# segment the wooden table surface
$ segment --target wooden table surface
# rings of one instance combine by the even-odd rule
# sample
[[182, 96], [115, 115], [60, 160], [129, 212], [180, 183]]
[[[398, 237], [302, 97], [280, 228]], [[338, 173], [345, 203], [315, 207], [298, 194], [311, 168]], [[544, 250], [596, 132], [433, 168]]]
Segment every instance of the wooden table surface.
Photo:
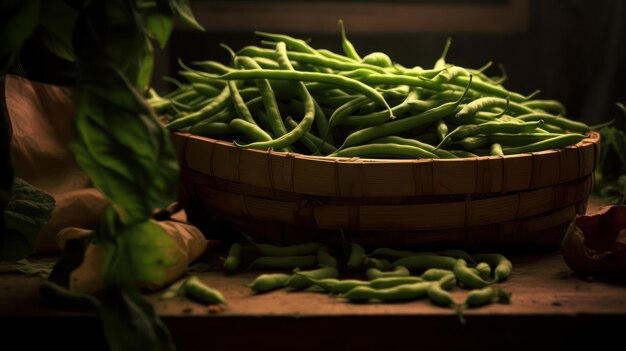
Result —
[[[251, 281], [259, 272], [244, 272], [227, 275], [218, 270], [195, 273], [205, 282], [221, 291], [228, 301], [227, 309], [213, 314], [205, 307], [182, 298], [159, 301], [156, 293], [149, 297], [171, 332], [179, 350], [300, 349], [396, 349], [409, 347], [443, 349], [496, 347], [500, 349], [560, 349], [585, 346], [594, 348], [613, 340], [621, 340], [622, 333], [626, 328], [626, 277], [609, 280], [590, 279], [573, 275], [557, 250], [537, 253], [517, 253], [508, 255], [514, 266], [512, 276], [500, 286], [513, 294], [511, 304], [494, 304], [465, 312], [466, 324], [462, 324], [451, 309], [434, 306], [426, 299], [407, 303], [385, 304], [378, 303], [358, 304], [348, 303], [344, 299], [313, 291], [292, 292], [281, 290], [255, 296], [244, 284]], [[104, 344], [99, 321], [94, 315], [47, 309], [40, 305], [38, 288], [42, 278], [0, 273], [0, 350], [8, 350], [6, 340], [13, 338], [26, 350], [42, 345], [67, 350], [101, 350], [95, 344]], [[224, 248], [216, 247], [201, 259], [214, 267], [219, 266], [219, 257], [225, 255]], [[461, 299], [463, 291], [455, 288], [456, 299]]]
[[[509, 255], [514, 264], [513, 275], [501, 286], [514, 294], [510, 305], [495, 304], [465, 312], [466, 324], [462, 325], [452, 310], [431, 305], [427, 300], [394, 304], [351, 304], [340, 298], [312, 291], [292, 292], [281, 290], [255, 296], [244, 284], [252, 280], [259, 272], [247, 272], [226, 276], [220, 272], [206, 272], [196, 273], [201, 279], [222, 292], [228, 301], [228, 307], [221, 313], [210, 313], [207, 307], [182, 299], [159, 301], [156, 295], [149, 296], [172, 333], [180, 350], [202, 349], [201, 345], [232, 349], [250, 348], [291, 349], [295, 344], [300, 349], [316, 349], [336, 346], [343, 349], [357, 347], [368, 349], [381, 346], [398, 347], [406, 343], [445, 348], [483, 345], [521, 349], [537, 343], [559, 349], [567, 345], [592, 345], [609, 334], [626, 328], [626, 280], [612, 281], [589, 280], [572, 275], [558, 252]], [[0, 278], [0, 334], [4, 338], [17, 335], [26, 330], [71, 349], [102, 338], [98, 321], [93, 315], [46, 309], [38, 304], [40, 278], [2, 274]], [[208, 256], [209, 261], [220, 256], [217, 252]], [[461, 298], [462, 290], [457, 290], [457, 298]], [[38, 342], [42, 339], [32, 339], [28, 342]]]

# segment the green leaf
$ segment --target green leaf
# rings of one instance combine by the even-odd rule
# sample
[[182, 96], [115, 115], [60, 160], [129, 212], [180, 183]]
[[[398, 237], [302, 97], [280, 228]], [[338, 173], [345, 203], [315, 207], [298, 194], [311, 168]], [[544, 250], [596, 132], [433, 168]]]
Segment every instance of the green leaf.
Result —
[[140, 350], [169, 351], [176, 350], [167, 329], [155, 312], [151, 304], [145, 300], [136, 289], [128, 289], [122, 290], [115, 288], [108, 288], [101, 300], [100, 314], [110, 350], [115, 351]]
[[184, 23], [197, 30], [204, 31], [204, 29], [196, 20], [191, 10], [190, 5], [188, 0], [170, 0], [170, 5], [173, 12], [176, 18]]
[[153, 38], [157, 40], [161, 48], [164, 48], [169, 38], [173, 28], [173, 19], [171, 13], [151, 12], [144, 15], [144, 28], [149, 35]]
[[55, 55], [67, 61], [74, 62], [76, 58], [72, 44], [72, 36], [78, 13], [76, 10], [66, 4], [61, 0], [46, 0], [41, 5], [40, 26], [37, 33], [41, 38], [48, 49]]
[[83, 78], [79, 84], [75, 98], [77, 109], [76, 125], [77, 129], [77, 138], [71, 145], [79, 165], [91, 178], [95, 186], [102, 191], [111, 202], [123, 223], [129, 224], [143, 222], [150, 217], [154, 209], [165, 207], [175, 199], [178, 189], [178, 165], [168, 133], [141, 97], [119, 70], [103, 62], [95, 62], [79, 67], [79, 76]]
[[166, 271], [181, 258], [180, 254], [175, 243], [156, 222], [150, 220], [141, 223], [121, 228], [116, 232], [114, 242], [105, 246], [107, 253], [107, 262], [104, 269], [104, 275], [107, 282], [124, 286], [138, 283], [151, 283], [162, 286], [166, 280]]
[[2, 44], [0, 47], [0, 57], [5, 56], [7, 53], [18, 52], [23, 44], [32, 34], [38, 25], [39, 7], [39, 0], [23, 0], [21, 1], [8, 1], [0, 5], [0, 9], [2, 16], [2, 27], [0, 27], [0, 37]]
[[149, 40], [146, 37], [145, 44], [146, 47], [142, 63], [140, 66], [140, 70], [138, 78], [137, 86], [143, 91], [148, 91], [150, 83], [154, 66], [153, 48]]
[[5, 72], [14, 64], [18, 57], [23, 44], [33, 33], [38, 26], [39, 6], [39, 0], [25, 0], [19, 1], [13, 0], [4, 2], [0, 6], [0, 74]]
[[5, 209], [4, 213], [4, 217], [6, 228], [4, 235], [4, 244], [1, 254], [1, 259], [13, 261], [21, 259], [28, 256], [32, 253], [36, 239], [42, 227], [50, 218], [55, 206], [55, 199], [47, 193], [31, 185], [22, 179], [15, 178], [12, 192], [12, 196]]

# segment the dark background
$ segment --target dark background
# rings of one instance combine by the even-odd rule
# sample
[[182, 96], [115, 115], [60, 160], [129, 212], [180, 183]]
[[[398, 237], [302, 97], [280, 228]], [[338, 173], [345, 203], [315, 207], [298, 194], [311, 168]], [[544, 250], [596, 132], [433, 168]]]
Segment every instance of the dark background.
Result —
[[[385, 1], [364, 0], [332, 1], [323, 3], [311, 1], [199, 1], [191, 1], [195, 15], [207, 31], [203, 33], [190, 31], [184, 27], [176, 28], [166, 49], [158, 52], [154, 83], [159, 91], [172, 88], [158, 78], [164, 75], [176, 76], [178, 56], [186, 62], [208, 59], [227, 62], [227, 52], [218, 45], [223, 42], [236, 49], [252, 44], [259, 45], [259, 38], [252, 33], [253, 29], [287, 34], [301, 38], [310, 38], [312, 47], [341, 51], [339, 31], [328, 28], [329, 21], [334, 24], [340, 16], [345, 17], [349, 38], [362, 56], [373, 51], [384, 51], [395, 61], [407, 66], [431, 67], [440, 54], [447, 37], [452, 37], [453, 41], [447, 62], [477, 68], [491, 60], [495, 63], [488, 72], [492, 76], [499, 75], [497, 64], [504, 64], [509, 77], [505, 85], [507, 89], [526, 94], [540, 88], [542, 92], [537, 98], [561, 100], [568, 109], [568, 117], [581, 120], [589, 124], [597, 124], [619, 116], [614, 103], [626, 101], [626, 3], [619, 0], [511, 0], [524, 3], [527, 11], [508, 12], [504, 20], [495, 18], [475, 18], [470, 8], [493, 8], [506, 6], [511, 2], [506, 0], [462, 1], [407, 0]], [[441, 7], [443, 15], [434, 21], [450, 21], [445, 16], [447, 9], [457, 6], [467, 6], [467, 16], [454, 20], [454, 30], [447, 30], [409, 21], [396, 21], [384, 7], [398, 4], [416, 6], [414, 21], [429, 22], [420, 16], [420, 6]], [[305, 24], [291, 16], [288, 11], [310, 11], [312, 6], [328, 6], [341, 6], [336, 12], [311, 11]], [[489, 30], [478, 29], [482, 21], [494, 21], [502, 24]], [[364, 8], [371, 4], [381, 5], [381, 10], [368, 13]], [[524, 26], [511, 28], [506, 23], [521, 22]], [[381, 23], [393, 23], [393, 29], [386, 31]], [[286, 10], [272, 17], [277, 7]], [[623, 126], [623, 119], [618, 118], [618, 126]]]

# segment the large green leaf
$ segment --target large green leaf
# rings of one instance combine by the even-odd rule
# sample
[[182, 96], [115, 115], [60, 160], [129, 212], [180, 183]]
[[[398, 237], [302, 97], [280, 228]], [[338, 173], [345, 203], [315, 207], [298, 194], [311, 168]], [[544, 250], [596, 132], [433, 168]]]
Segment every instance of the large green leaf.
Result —
[[122, 290], [115, 288], [108, 288], [101, 299], [100, 315], [110, 350], [115, 351], [141, 350], [162, 351], [174, 351], [175, 347], [172, 342], [168, 330], [156, 314], [151, 304], [145, 300], [137, 290], [129, 288]]
[[172, 11], [177, 19], [197, 30], [204, 31], [204, 28], [198, 23], [193, 14], [188, 0], [170, 0], [170, 4]]
[[161, 48], [165, 47], [173, 28], [173, 21], [171, 12], [168, 8], [164, 10], [151, 11], [143, 15], [144, 21], [144, 27], [147, 33], [158, 42]]
[[84, 78], [79, 83], [75, 99], [77, 104], [77, 139], [70, 145], [80, 166], [91, 178], [95, 186], [102, 191], [111, 202], [123, 223], [129, 224], [142, 222], [149, 218], [155, 208], [163, 208], [174, 200], [177, 194], [178, 174], [178, 164], [167, 132], [133, 87], [117, 68], [102, 62], [92, 62], [88, 65], [79, 66], [79, 76]]
[[107, 256], [107, 261], [105, 265], [104, 275], [107, 282], [122, 285], [134, 285], [139, 282], [161, 285], [165, 283], [167, 269], [182, 258], [173, 239], [154, 221], [149, 220], [141, 223], [123, 227], [116, 231], [113, 243], [106, 244]]
[[32, 253], [36, 239], [42, 227], [50, 218], [55, 206], [55, 199], [47, 193], [31, 185], [20, 178], [15, 178], [12, 192], [12, 196], [5, 209], [4, 213], [4, 217], [6, 228], [4, 235], [4, 244], [0, 253], [0, 259], [15, 261], [28, 256]]
[[47, 0], [42, 2], [41, 7], [40, 26], [37, 32], [51, 53], [67, 61], [74, 62], [76, 58], [72, 44], [72, 35], [78, 14], [78, 12], [67, 4], [62, 0]]
[[31, 36], [38, 25], [39, 7], [39, 0], [5, 0], [0, 5], [0, 74], [5, 72], [14, 64], [25, 41]]

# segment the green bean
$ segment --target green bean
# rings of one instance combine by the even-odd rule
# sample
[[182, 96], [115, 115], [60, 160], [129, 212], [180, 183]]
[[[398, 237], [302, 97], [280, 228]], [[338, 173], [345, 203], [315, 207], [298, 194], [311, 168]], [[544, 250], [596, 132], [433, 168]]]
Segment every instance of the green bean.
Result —
[[[280, 137], [288, 133], [287, 132], [282, 120], [275, 97], [275, 94], [267, 78], [259, 77], [255, 81], [261, 95], [272, 133], [275, 137]], [[247, 69], [243, 71], [236, 71], [227, 74], [236, 74], [242, 72], [250, 72], [260, 70], [260, 66], [253, 60], [247, 57], [238, 56], [236, 62]], [[278, 149], [285, 147], [285, 145], [280, 146], [274, 147]], [[266, 150], [269, 146], [265, 148]], [[269, 141], [264, 142], [268, 143]]]
[[219, 95], [220, 91], [219, 89], [213, 86], [207, 84], [199, 83], [192, 83], [191, 86], [193, 90], [206, 97], [214, 97], [218, 95]]
[[473, 259], [471, 255], [464, 251], [460, 250], [448, 249], [450, 250], [444, 250], [436, 252], [438, 255], [450, 257], [458, 259], [463, 259], [467, 262], [472, 264], [476, 264], [475, 260]]
[[292, 275], [281, 273], [276, 273], [274, 274], [263, 274], [259, 276], [252, 282], [245, 285], [254, 291], [258, 293], [265, 292], [283, 287]]
[[[457, 101], [447, 103], [419, 114], [401, 119], [396, 120], [377, 126], [365, 128], [351, 134], [346, 138], [343, 144], [339, 149], [347, 148], [351, 146], [364, 144], [368, 141], [385, 136], [396, 135], [409, 130], [422, 126], [428, 125], [437, 121], [445, 117], [455, 110], [465, 96], [463, 94]], [[469, 91], [469, 85], [467, 85], [465, 92]]]
[[196, 276], [192, 276], [185, 280], [183, 289], [186, 294], [190, 297], [204, 303], [211, 304], [225, 304], [226, 301], [222, 294], [217, 290], [210, 287], [201, 282]]
[[373, 88], [356, 80], [340, 76], [325, 73], [292, 71], [280, 70], [270, 70], [255, 69], [251, 70], [245, 70], [227, 73], [218, 78], [226, 80], [249, 79], [278, 79], [315, 82], [327, 83], [343, 87], [357, 91], [383, 106], [388, 110], [391, 118], [393, 116], [391, 109], [381, 94]]
[[505, 110], [509, 110], [515, 114], [519, 114], [534, 113], [534, 111], [530, 108], [518, 103], [510, 101], [506, 99], [494, 97], [483, 97], [473, 101], [469, 103], [460, 111], [456, 115], [458, 118], [469, 115], [472, 115], [477, 112], [485, 109], [490, 108], [496, 107]]
[[[336, 148], [328, 143], [329, 142], [322, 143], [322, 140], [311, 133], [307, 131], [300, 140], [307, 148], [312, 154], [319, 150], [325, 155], [331, 154], [336, 151]], [[289, 131], [293, 130], [298, 124], [292, 118], [288, 117], [285, 121], [285, 125]]]
[[410, 276], [410, 271], [406, 267], [400, 266], [396, 266], [393, 271], [383, 271], [377, 268], [371, 268], [367, 269], [366, 274], [369, 280], [373, 280], [378, 278], [387, 277], [405, 277]]
[[[325, 113], [322, 108], [314, 98], [315, 110], [315, 121], [314, 119], [317, 134], [321, 136], [325, 134], [326, 130], [328, 130], [329, 126], [329, 122], [327, 117]], [[332, 133], [329, 133], [329, 135], [326, 135], [326, 142], [323, 144], [330, 143], [333, 147], [333, 149], [337, 149], [334, 147], [335, 143]]]
[[[472, 85], [472, 89], [476, 91], [484, 94], [491, 95], [505, 99], [509, 97], [511, 102], [520, 102], [525, 101], [529, 98], [520, 94], [511, 92], [499, 87], [485, 82], [475, 81]], [[469, 81], [469, 77], [457, 76], [452, 79], [449, 83], [461, 86], [466, 86]]]
[[223, 80], [219, 79], [215, 76], [212, 76], [208, 74], [201, 74], [204, 72], [190, 71], [179, 71], [178, 73], [183, 77], [190, 83], [198, 83], [207, 84], [219, 88], [223, 88], [227, 85]]
[[338, 22], [340, 29], [342, 40], [342, 48], [346, 56], [352, 59], [360, 62], [362, 60], [360, 56], [350, 41], [347, 39], [345, 27], [343, 21], [340, 19]]
[[566, 118], [552, 115], [544, 113], [531, 113], [529, 114], [521, 115], [517, 117], [519, 120], [526, 121], [532, 121], [543, 120], [547, 124], [553, 125], [564, 129], [569, 131], [581, 133], [587, 132], [591, 130], [587, 124], [581, 122], [570, 120]]
[[421, 277], [407, 276], [403, 276], [401, 277], [380, 277], [373, 280], [370, 280], [368, 286], [374, 289], [384, 289], [391, 288], [396, 286], [408, 284], [412, 284], [425, 281]]
[[490, 277], [491, 273], [491, 268], [489, 264], [485, 262], [479, 262], [475, 267], [475, 268], [478, 272], [479, 276], [485, 280], [486, 280]]
[[289, 278], [285, 284], [285, 286], [292, 287], [292, 288], [303, 289], [313, 284], [308, 278], [320, 280], [321, 279], [338, 278], [338, 270], [334, 267], [323, 267], [314, 270], [306, 271], [295, 271], [293, 275]]
[[235, 130], [231, 128], [228, 123], [220, 122], [211, 122], [205, 123], [203, 121], [191, 127], [188, 131], [189, 133], [197, 135], [211, 137], [232, 135], [235, 134]]
[[237, 113], [238, 117], [252, 124], [256, 125], [256, 123], [239, 92], [237, 85], [235, 81], [229, 81], [228, 85], [233, 103], [234, 108]]
[[388, 260], [384, 259], [370, 258], [372, 257], [365, 256], [363, 260], [362, 265], [366, 268], [375, 268], [381, 270], [387, 270], [391, 268], [391, 264]]
[[448, 37], [445, 44], [443, 51], [441, 55], [435, 63], [433, 67], [434, 70], [445, 68], [446, 64], [445, 60], [450, 47], [452, 42], [452, 38]]
[[423, 274], [419, 277], [422, 279], [428, 281], [437, 281], [444, 277], [453, 273], [452, 270], [446, 269], [434, 268], [430, 268], [423, 272]]
[[[365, 126], [367, 127], [381, 124], [389, 120], [388, 114], [384, 111], [379, 111], [363, 115], [345, 115], [340, 119], [333, 125]], [[415, 91], [411, 91], [403, 102], [393, 107], [392, 111], [395, 117], [399, 118], [411, 109], [411, 105], [416, 101], [417, 95]]]
[[346, 293], [351, 290], [359, 286], [369, 286], [370, 282], [368, 281], [350, 279], [348, 280], [340, 280], [331, 278], [327, 279], [314, 279], [308, 278], [312, 283], [321, 288], [325, 291], [332, 293]]
[[453, 131], [447, 134], [437, 147], [438, 149], [447, 140], [451, 138], [456, 139], [462, 139], [475, 136], [482, 134], [507, 133], [528, 133], [533, 131], [544, 123], [541, 119], [540, 121], [518, 123], [506, 122], [488, 122], [477, 125], [463, 125], [458, 127]]
[[413, 271], [423, 271], [430, 268], [436, 268], [447, 269], [452, 270], [456, 262], [456, 258], [434, 255], [421, 255], [419, 256], [414, 256], [404, 257], [397, 260], [392, 263], [392, 267], [403, 266]]
[[523, 105], [532, 109], [540, 109], [549, 113], [558, 115], [562, 115], [566, 114], [566, 109], [562, 103], [558, 101], [554, 100], [530, 100], [522, 103]]
[[490, 266], [495, 267], [493, 271], [495, 281], [502, 281], [508, 278], [512, 271], [512, 264], [507, 258], [502, 255], [498, 254], [476, 254], [471, 256], [477, 261], [480, 262], [487, 262]]
[[414, 87], [419, 87], [432, 90], [439, 91], [444, 91], [448, 89], [448, 87], [442, 84], [416, 77], [404, 75], [373, 74], [369, 75], [363, 76], [358, 79], [358, 81], [371, 85], [406, 85]]
[[493, 143], [490, 148], [490, 156], [502, 156], [504, 155], [501, 144], [495, 143]]
[[268, 141], [273, 139], [270, 135], [257, 125], [240, 118], [236, 118], [231, 121], [229, 125], [232, 129], [240, 133], [245, 135], [254, 141]]
[[542, 129], [541, 132], [548, 133], [561, 134], [565, 134], [565, 130], [562, 129], [562, 128], [555, 125], [548, 124], [544, 124], [541, 129]]
[[475, 154], [464, 150], [448, 150], [448, 152], [449, 152], [459, 157], [460, 158], [464, 158], [477, 157], [479, 156]]
[[230, 92], [228, 87], [225, 87], [215, 99], [210, 103], [198, 111], [185, 116], [167, 124], [166, 128], [173, 131], [181, 129], [192, 125], [202, 120], [216, 112], [220, 110], [230, 102]]
[[[316, 67], [321, 67], [329, 69], [333, 69], [345, 72], [366, 69], [374, 73], [386, 73], [381, 67], [367, 63], [350, 62], [327, 57], [310, 53], [294, 52], [291, 51], [287, 53], [288, 59], [292, 60], [296, 62], [310, 64]], [[263, 57], [269, 59], [276, 59], [276, 54], [273, 50], [261, 48], [253, 46], [247, 46], [239, 51], [238, 54], [244, 56], [250, 56]], [[333, 73], [330, 70], [324, 73]]]
[[486, 287], [470, 291], [466, 296], [464, 304], [469, 307], [477, 307], [485, 305], [490, 303], [496, 298], [496, 294], [497, 290], [492, 286], [486, 286]]
[[451, 66], [453, 67], [448, 67], [440, 72], [440, 73], [431, 80], [441, 83], [446, 83], [458, 76], [469, 76], [470, 72], [464, 68], [456, 66]]
[[522, 146], [516, 147], [503, 147], [503, 153], [506, 155], [541, 151], [549, 149], [555, 149], [564, 148], [576, 144], [584, 139], [584, 136], [577, 134], [566, 134]]
[[368, 287], [357, 287], [349, 291], [342, 296], [352, 301], [365, 301], [375, 299], [383, 301], [395, 301], [419, 299], [426, 296], [430, 289], [433, 283], [429, 282], [417, 282], [419, 283], [401, 285], [396, 287], [385, 289], [375, 289]]
[[459, 158], [451, 153], [445, 150], [441, 149], [437, 149], [433, 146], [419, 141], [414, 139], [408, 139], [396, 136], [389, 136], [372, 140], [371, 143], [386, 143], [404, 145], [415, 146], [425, 150], [431, 152], [440, 158], [444, 159]]
[[224, 261], [223, 267], [225, 271], [233, 271], [237, 269], [240, 263], [242, 246], [238, 243], [233, 243], [230, 248], [227, 257]]
[[452, 307], [456, 306], [451, 294], [447, 290], [451, 289], [456, 283], [456, 279], [454, 274], [448, 274], [436, 282], [432, 283], [429, 287], [427, 293], [428, 296], [431, 301], [436, 304], [445, 306]]
[[430, 152], [414, 146], [394, 144], [366, 144], [368, 145], [355, 146], [341, 149], [329, 155], [331, 157], [342, 157], [385, 158], [439, 158], [438, 156]]
[[437, 124], [436, 134], [442, 144], [446, 139], [447, 134], [448, 136], [448, 127], [445, 122], [446, 121], [440, 120], [437, 123]]
[[[281, 149], [289, 146], [302, 137], [310, 129], [315, 117], [315, 108], [313, 99], [302, 82], [297, 82], [295, 87], [300, 97], [304, 102], [304, 116], [298, 126], [292, 130], [283, 134], [278, 138], [267, 141], [258, 141], [248, 144], [243, 145], [235, 143], [237, 146], [245, 148], [254, 148], [264, 150], [271, 148]], [[284, 69], [290, 70], [294, 72], [286, 55], [286, 48], [284, 42], [279, 42], [276, 48], [279, 65]]]
[[386, 54], [382, 52], [372, 52], [364, 57], [361, 61], [363, 63], [369, 64], [380, 67], [384, 68], [387, 67], [393, 67], [393, 63], [389, 56]]
[[[481, 148], [487, 147], [489, 145], [489, 141], [487, 137], [479, 136], [474, 137], [467, 137], [460, 140], [455, 141], [450, 144], [453, 146], [460, 146], [467, 150], [475, 150]], [[452, 150], [447, 150], [452, 153], [457, 154]], [[476, 157], [475, 156], [460, 156], [463, 157]], [[467, 154], [470, 155], [472, 154]]]
[[318, 55], [318, 52], [310, 46], [308, 44], [306, 41], [288, 36], [287, 35], [271, 33], [259, 31], [255, 31], [254, 34], [266, 37], [273, 40], [277, 42], [283, 42], [293, 49], [303, 52], [311, 54]]
[[269, 244], [259, 244], [252, 242], [261, 255], [268, 256], [280, 257], [287, 256], [300, 256], [317, 254], [317, 252], [324, 244], [317, 242], [308, 243], [289, 246], [277, 246]]
[[488, 282], [483, 279], [477, 274], [467, 267], [467, 262], [463, 259], [458, 259], [453, 269], [453, 271], [459, 283], [468, 288], [473, 289], [482, 288], [491, 284], [493, 282]]
[[[522, 146], [533, 143], [543, 140], [550, 139], [561, 135], [563, 134], [541, 133], [524, 133], [516, 134], [498, 133], [490, 134], [487, 136], [492, 143], [497, 143], [503, 146]], [[586, 135], [579, 135], [580, 140], [584, 139]]]
[[318, 49], [317, 52], [323, 56], [333, 59], [346, 62], [359, 62], [350, 58], [325, 49]]
[[365, 256], [365, 252], [362, 246], [358, 244], [354, 243], [350, 244], [351, 251], [347, 265], [348, 265], [348, 267], [356, 269], [361, 267]]
[[323, 267], [337, 267], [337, 259], [330, 254], [330, 249], [327, 245], [323, 245], [325, 246], [320, 247], [317, 252], [317, 256], [318, 264]]
[[[196, 66], [198, 66], [208, 73], [212, 73], [223, 74], [235, 70], [234, 68], [230, 67], [218, 62], [214, 61], [196, 61], [191, 63]], [[186, 67], [179, 58], [179, 61], [184, 68]]]

